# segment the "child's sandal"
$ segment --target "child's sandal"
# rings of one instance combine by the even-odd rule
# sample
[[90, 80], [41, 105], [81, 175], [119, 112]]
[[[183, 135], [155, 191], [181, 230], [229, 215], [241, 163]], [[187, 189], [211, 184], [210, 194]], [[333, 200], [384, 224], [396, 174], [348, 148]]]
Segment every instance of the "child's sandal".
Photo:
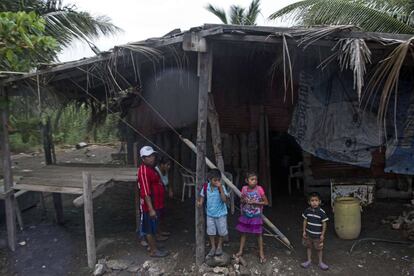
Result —
[[265, 257], [260, 257], [260, 264], [265, 264], [266, 262], [267, 261]]
[[233, 258], [238, 258], [242, 257], [242, 253], [235, 253], [237, 254], [233, 254]]

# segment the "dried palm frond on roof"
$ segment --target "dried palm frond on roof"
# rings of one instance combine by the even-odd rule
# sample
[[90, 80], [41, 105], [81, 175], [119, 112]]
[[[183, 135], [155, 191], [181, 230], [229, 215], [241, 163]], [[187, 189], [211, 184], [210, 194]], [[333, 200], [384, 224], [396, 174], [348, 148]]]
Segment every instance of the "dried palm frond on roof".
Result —
[[366, 65], [371, 63], [371, 52], [363, 39], [349, 38], [347, 39], [340, 39], [336, 45], [332, 49], [335, 53], [322, 62], [319, 66], [323, 69], [334, 59], [338, 60], [341, 71], [343, 71], [350, 68], [353, 72], [353, 76], [354, 82], [353, 88], [357, 90], [358, 98], [359, 102], [361, 102], [362, 93], [362, 89], [364, 85], [364, 78], [366, 71]]
[[297, 40], [298, 46], [302, 46], [305, 49], [314, 43], [319, 40], [327, 37], [339, 32], [347, 31], [351, 31], [355, 29], [355, 26], [351, 25], [333, 25], [331, 26], [316, 26], [304, 29], [294, 30], [291, 33], [292, 36], [300, 36], [301, 38]]
[[[378, 120], [380, 124], [383, 124], [384, 131], [386, 131], [386, 117], [392, 95], [394, 94], [394, 124], [395, 138], [398, 139], [397, 130], [396, 118], [398, 94], [398, 85], [401, 69], [409, 53], [414, 59], [414, 36], [406, 41], [397, 46], [386, 59], [382, 60], [374, 73], [367, 86], [367, 90], [366, 95], [368, 104], [369, 101], [377, 91], [381, 91], [378, 115]], [[383, 89], [380, 89], [381, 85]]]

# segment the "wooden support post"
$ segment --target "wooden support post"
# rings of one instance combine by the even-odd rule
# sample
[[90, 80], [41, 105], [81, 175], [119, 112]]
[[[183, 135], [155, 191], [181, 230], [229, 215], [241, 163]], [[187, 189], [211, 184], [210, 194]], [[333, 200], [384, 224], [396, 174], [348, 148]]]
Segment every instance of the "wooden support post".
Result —
[[54, 163], [53, 160], [52, 144], [53, 144], [51, 132], [51, 128], [50, 117], [48, 117], [46, 122], [45, 124], [41, 123], [41, 130], [43, 143], [43, 147], [45, 156], [45, 161], [46, 165], [50, 165]]
[[132, 128], [128, 126], [126, 127], [127, 143], [127, 163], [131, 165], [134, 164], [134, 144], [136, 141], [136, 136], [134, 130], [130, 129]]
[[134, 183], [134, 198], [136, 221], [136, 231], [139, 235], [141, 232], [141, 219], [140, 200], [140, 192], [138, 187], [138, 183]]
[[7, 226], [8, 243], [10, 250], [15, 251], [16, 245], [16, 223], [15, 202], [14, 193], [12, 189], [13, 183], [13, 178], [11, 164], [10, 149], [8, 129], [8, 99], [4, 87], [0, 87], [0, 99], [1, 121], [2, 126], [1, 135], [1, 144], [3, 160], [4, 188], [6, 194], [5, 199], [6, 227]]
[[94, 228], [93, 209], [92, 186], [91, 175], [87, 172], [82, 172], [83, 180], [84, 202], [84, 207], [85, 229], [86, 239], [88, 264], [89, 268], [94, 268], [96, 263], [96, 254], [95, 239]]
[[208, 98], [208, 119], [210, 126], [211, 130], [212, 142], [217, 166], [222, 173], [226, 172], [225, 171], [224, 166], [224, 161], [222, 153], [222, 144], [221, 133], [219, 123], [219, 119], [218, 114], [215, 107], [214, 98], [212, 93], [209, 93]]
[[138, 142], [134, 142], [133, 145], [133, 163], [135, 167], [138, 167]]
[[[204, 53], [199, 52], [198, 55], [199, 83], [198, 119], [196, 155], [197, 155], [196, 164], [196, 185], [195, 192], [199, 191], [206, 178], [206, 167], [205, 163], [206, 145], [207, 126], [208, 106], [208, 96], [209, 84], [211, 69], [211, 53], [208, 52]], [[205, 225], [203, 208], [195, 206], [195, 222], [196, 230], [195, 228], [196, 248], [196, 265], [199, 266], [204, 262], [205, 250]]]
[[62, 194], [60, 193], [52, 193], [53, 201], [55, 212], [55, 217], [56, 223], [61, 225], [64, 224], [63, 207], [62, 198]]
[[270, 148], [269, 139], [268, 120], [263, 105], [260, 112], [259, 133], [259, 153], [260, 159], [259, 157], [260, 162], [259, 167], [260, 169], [259, 174], [261, 181], [268, 196], [269, 202], [269, 206], [272, 206], [272, 187], [271, 183], [270, 164], [270, 159], [269, 146]]
[[[177, 165], [174, 161], [173, 166], [173, 190], [175, 195], [179, 195], [182, 188], [182, 180], [178, 164]], [[174, 159], [179, 161], [180, 162], [181, 162], [180, 155], [180, 150], [181, 144], [179, 139], [175, 134], [171, 134], [171, 138], [173, 142], [173, 155]]]

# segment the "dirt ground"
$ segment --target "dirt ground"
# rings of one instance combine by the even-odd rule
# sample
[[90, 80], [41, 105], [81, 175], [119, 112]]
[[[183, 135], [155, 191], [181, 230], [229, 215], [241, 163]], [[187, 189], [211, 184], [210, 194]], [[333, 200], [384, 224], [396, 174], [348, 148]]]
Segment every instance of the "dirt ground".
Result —
[[[345, 241], [338, 238], [334, 232], [333, 217], [328, 204], [325, 208], [330, 218], [325, 246], [325, 259], [330, 268], [328, 272], [321, 272], [316, 265], [306, 271], [299, 267], [305, 256], [305, 251], [301, 245], [301, 213], [306, 206], [305, 198], [299, 197], [275, 197], [273, 208], [266, 208], [265, 213], [291, 241], [295, 248], [295, 252], [290, 252], [271, 237], [265, 237], [265, 249], [268, 261], [261, 266], [258, 262], [256, 242], [252, 236], [248, 241], [245, 256], [251, 275], [410, 275], [414, 268], [414, 246], [377, 242], [365, 242], [356, 246], [352, 254], [348, 252], [355, 241]], [[194, 201], [188, 198], [184, 203], [177, 199], [170, 202], [166, 223], [168, 230], [172, 232], [172, 237], [161, 245], [171, 252], [169, 258], [158, 260], [147, 257], [146, 249], [139, 245], [136, 233], [133, 187], [134, 183], [116, 185], [94, 200], [95, 229], [98, 259], [116, 260], [136, 269], [149, 265], [162, 267], [165, 275], [197, 275], [194, 260]], [[50, 194], [46, 199], [47, 207], [45, 212], [39, 205], [25, 211], [23, 215], [25, 227], [23, 231], [18, 231], [18, 244], [16, 252], [10, 252], [6, 247], [6, 233], [3, 213], [0, 217], [0, 275], [91, 275], [91, 271], [87, 267], [83, 209], [74, 207], [72, 203], [74, 196], [63, 195], [65, 224], [61, 226], [55, 224], [53, 205]], [[400, 231], [391, 230], [389, 225], [381, 225], [381, 219], [390, 215], [399, 215], [406, 209], [404, 201], [380, 201], [365, 209], [363, 213], [361, 238], [377, 238], [401, 241], [405, 241]], [[109, 162], [109, 153], [116, 152], [117, 148], [109, 147], [95, 146], [89, 147], [86, 155], [85, 149], [79, 150], [68, 149], [58, 152], [58, 160], [62, 162]], [[42, 165], [42, 155], [20, 155], [13, 156], [15, 171], [26, 169], [35, 169]], [[229, 217], [230, 243], [223, 249], [231, 255], [237, 251], [239, 235], [235, 229], [237, 214]], [[125, 269], [105, 275], [141, 275], [141, 272], [129, 272]]]

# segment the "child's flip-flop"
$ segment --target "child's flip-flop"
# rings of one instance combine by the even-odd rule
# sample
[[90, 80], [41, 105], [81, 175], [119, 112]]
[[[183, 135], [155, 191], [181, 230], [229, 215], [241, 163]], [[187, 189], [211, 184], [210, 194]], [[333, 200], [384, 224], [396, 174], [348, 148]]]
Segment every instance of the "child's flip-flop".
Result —
[[207, 255], [207, 257], [214, 257], [215, 253], [216, 253], [216, 249], [215, 248], [211, 248], [211, 249]]
[[161, 242], [164, 241], [168, 240], [168, 237], [164, 236], [158, 236], [156, 239], [156, 240]]
[[217, 248], [215, 252], [215, 256], [221, 256], [223, 253], [223, 251], [221, 247], [219, 248]]
[[325, 271], [329, 269], [329, 266], [322, 262], [320, 264], [319, 262], [319, 267], [320, 269]]
[[306, 269], [310, 267], [311, 265], [311, 261], [307, 261], [303, 263], [302, 262], [301, 267]]
[[235, 253], [237, 254], [233, 254], [233, 258], [238, 258], [242, 257], [243, 254], [241, 253]]
[[150, 254], [150, 257], [158, 258], [162, 258], [168, 256], [169, 254], [169, 252], [167, 251], [161, 250], [157, 250], [153, 253], [155, 254]]

